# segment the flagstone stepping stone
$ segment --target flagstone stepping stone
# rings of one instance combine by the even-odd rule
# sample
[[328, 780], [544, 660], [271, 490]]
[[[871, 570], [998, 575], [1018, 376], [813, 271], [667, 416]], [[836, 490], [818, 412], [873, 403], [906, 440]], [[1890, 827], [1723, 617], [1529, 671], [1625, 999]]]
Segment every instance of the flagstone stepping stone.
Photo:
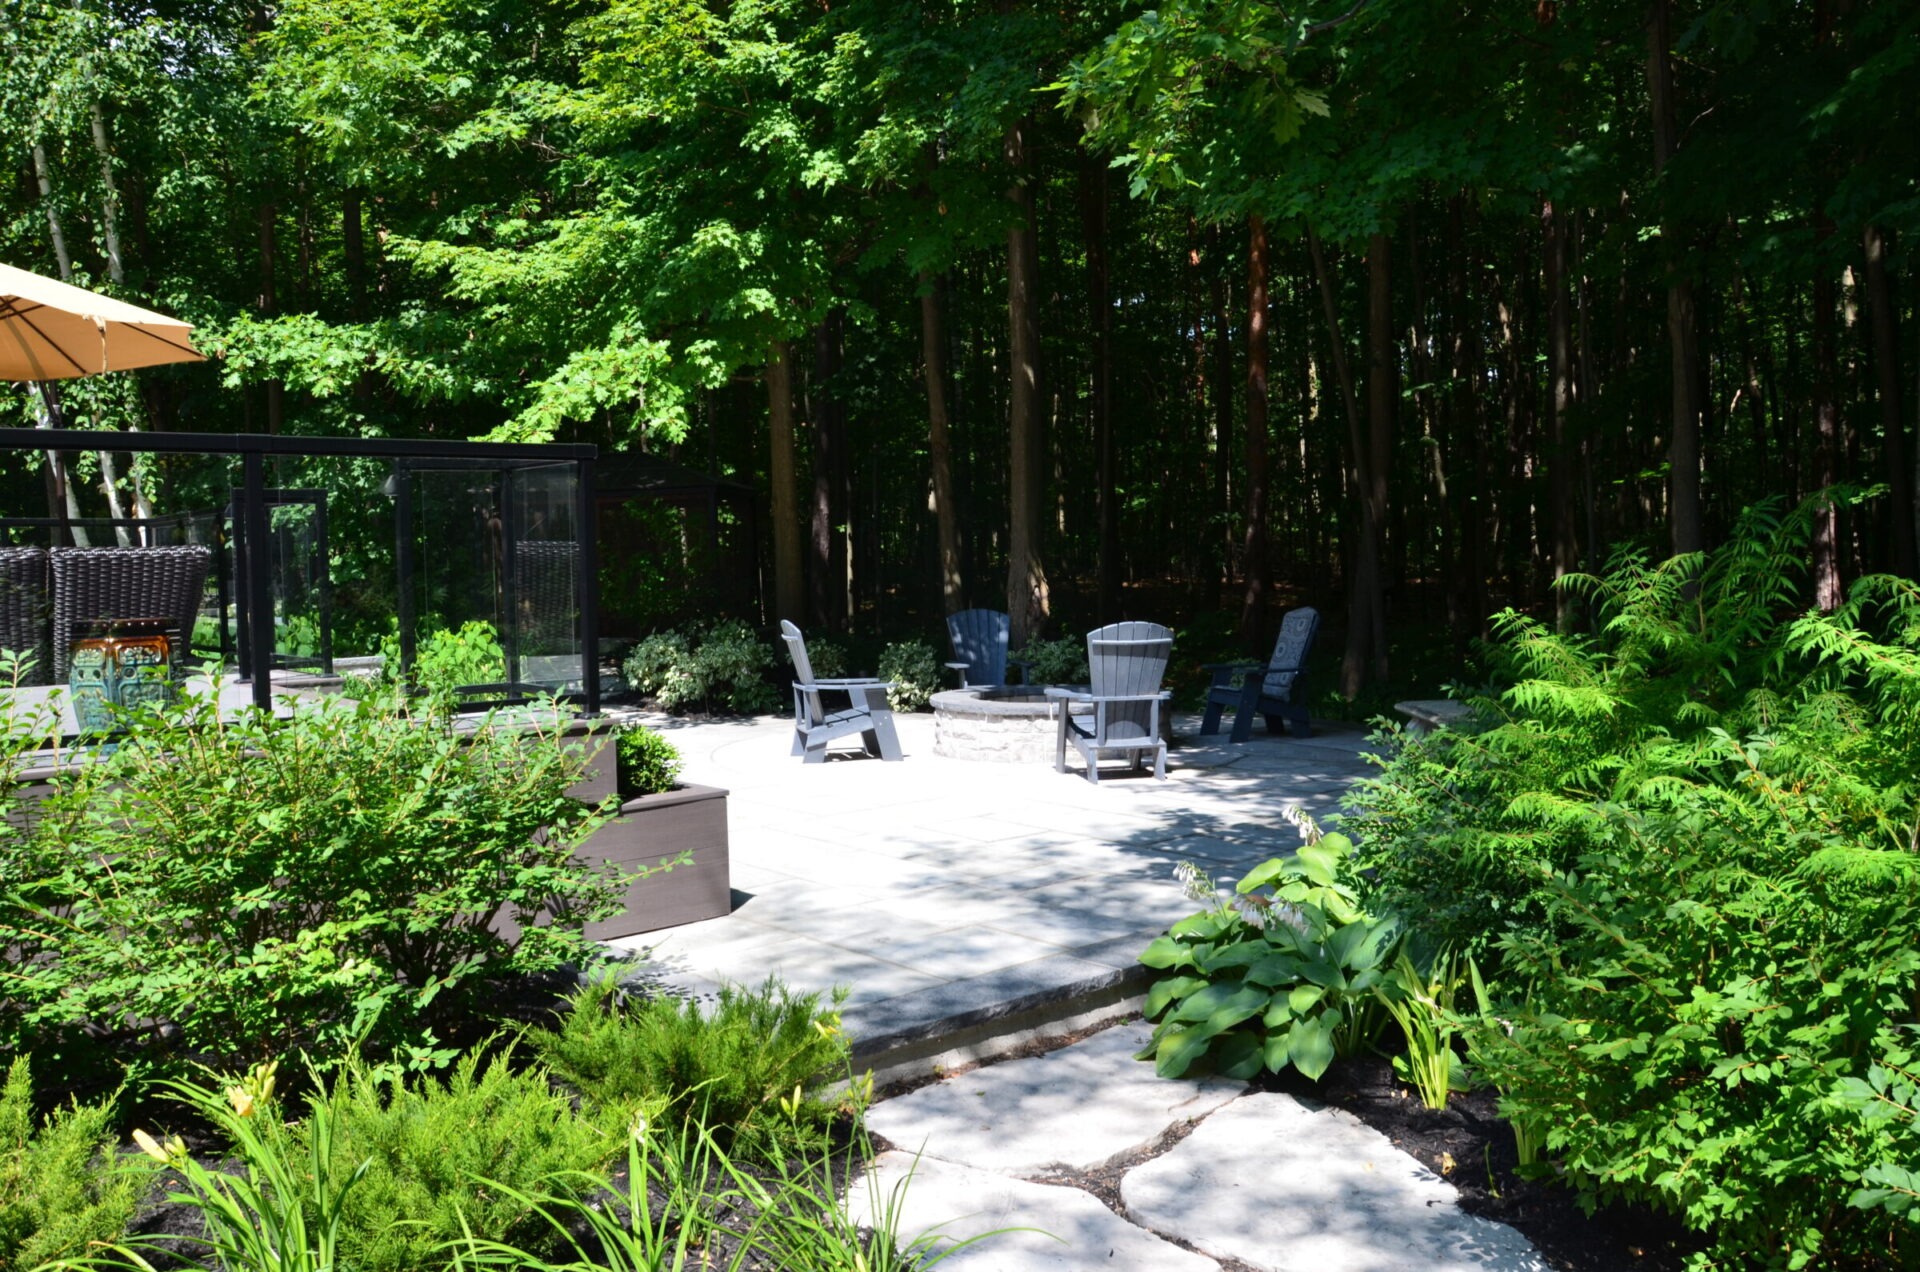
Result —
[[1169, 1080], [1156, 1077], [1152, 1064], [1131, 1058], [1149, 1042], [1152, 1027], [1139, 1023], [1111, 1028], [1079, 1043], [1042, 1055], [983, 1067], [874, 1105], [866, 1115], [867, 1128], [903, 1150], [1011, 1175], [1034, 1176], [1057, 1166], [1087, 1170], [1123, 1153], [1148, 1145], [1174, 1124], [1202, 1117], [1233, 1099], [1245, 1089], [1242, 1083], [1221, 1079]]
[[1310, 1109], [1285, 1093], [1249, 1094], [1213, 1114], [1167, 1153], [1133, 1168], [1121, 1181], [1122, 1199], [1130, 1218], [1157, 1232], [1177, 1237], [1208, 1253], [1276, 1272], [1546, 1272], [1550, 1265], [1513, 1229], [1460, 1211], [1455, 1189], [1352, 1115], [1337, 1109]]
[[885, 1212], [896, 1186], [912, 1172], [896, 1216], [898, 1241], [903, 1250], [924, 1233], [935, 1233], [935, 1250], [954, 1245], [970, 1237], [1004, 1228], [1035, 1228], [1043, 1231], [1002, 1232], [951, 1254], [939, 1263], [940, 1272], [1147, 1272], [1218, 1272], [1214, 1260], [1181, 1248], [1122, 1219], [1088, 1193], [1070, 1187], [1032, 1183], [957, 1164], [895, 1151], [880, 1155], [865, 1178], [855, 1183], [846, 1200], [847, 1213], [866, 1227]]

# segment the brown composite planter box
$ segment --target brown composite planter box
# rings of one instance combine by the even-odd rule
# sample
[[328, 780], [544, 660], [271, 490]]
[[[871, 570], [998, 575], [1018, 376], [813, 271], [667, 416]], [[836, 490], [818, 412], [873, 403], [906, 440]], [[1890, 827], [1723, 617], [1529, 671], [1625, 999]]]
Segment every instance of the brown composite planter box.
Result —
[[618, 812], [574, 851], [579, 859], [594, 864], [607, 863], [627, 869], [658, 866], [690, 851], [692, 862], [636, 880], [627, 889], [622, 912], [607, 920], [588, 924], [583, 933], [591, 939], [607, 940], [684, 924], [731, 913], [731, 897], [725, 789], [687, 784], [670, 791], [624, 801]]

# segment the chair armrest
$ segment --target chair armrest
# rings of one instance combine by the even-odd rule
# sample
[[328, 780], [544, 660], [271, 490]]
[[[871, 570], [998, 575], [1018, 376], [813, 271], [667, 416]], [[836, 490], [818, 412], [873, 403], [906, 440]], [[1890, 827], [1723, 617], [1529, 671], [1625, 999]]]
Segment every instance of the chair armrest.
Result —
[[1257, 661], [1248, 659], [1229, 662], [1206, 663], [1201, 665], [1201, 669], [1210, 671], [1223, 670], [1244, 670], [1261, 666]]
[[[1097, 703], [1156, 702], [1167, 701], [1171, 695], [1171, 690], [1163, 690], [1152, 694], [1095, 696], [1091, 694], [1078, 695], [1078, 700]], [[1054, 692], [1049, 690], [1049, 697]]]
[[824, 679], [809, 683], [795, 682], [793, 687], [796, 691], [807, 692], [858, 689], [878, 689], [891, 690], [897, 687], [893, 682], [887, 682], [876, 679]]
[[954, 661], [952, 662], [945, 662], [941, 665], [946, 669], [959, 671], [963, 671], [971, 668], [972, 663], [965, 661]]
[[1053, 687], [1047, 687], [1044, 692], [1046, 697], [1051, 700], [1074, 702], [1091, 702], [1095, 700], [1089, 692], [1067, 688]]
[[823, 688], [843, 688], [874, 685], [884, 685], [890, 688], [894, 686], [875, 677], [856, 677], [854, 678], [817, 678], [812, 687]]

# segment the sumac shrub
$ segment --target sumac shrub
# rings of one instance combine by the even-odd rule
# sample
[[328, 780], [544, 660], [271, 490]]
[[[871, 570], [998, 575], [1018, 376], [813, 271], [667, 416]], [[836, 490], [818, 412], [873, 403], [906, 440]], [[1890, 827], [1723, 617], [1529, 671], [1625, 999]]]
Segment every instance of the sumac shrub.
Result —
[[192, 1059], [232, 1066], [305, 1048], [321, 1059], [342, 1054], [352, 1041], [412, 1063], [436, 1061], [435, 1012], [478, 1009], [488, 979], [576, 962], [584, 948], [579, 925], [616, 905], [616, 882], [571, 860], [571, 851], [600, 815], [564, 795], [586, 763], [581, 749], [559, 736], [557, 719], [508, 729], [489, 718], [461, 732], [442, 713], [415, 710], [392, 692], [357, 701], [338, 699], [296, 704], [290, 718], [221, 719], [211, 696], [137, 718], [113, 754], [85, 767], [47, 802], [33, 834], [1, 840], [0, 945], [33, 951], [13, 972], [23, 1030], [85, 1022], [139, 1039], [147, 1059], [164, 1065]]

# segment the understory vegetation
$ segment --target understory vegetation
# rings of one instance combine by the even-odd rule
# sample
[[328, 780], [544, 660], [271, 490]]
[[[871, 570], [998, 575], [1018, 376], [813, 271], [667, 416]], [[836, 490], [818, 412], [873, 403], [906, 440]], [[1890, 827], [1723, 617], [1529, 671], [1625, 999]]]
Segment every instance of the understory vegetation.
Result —
[[[1920, 587], [1892, 576], [1865, 576], [1830, 613], [1798, 609], [1815, 508], [1751, 510], [1721, 549], [1662, 561], [1625, 551], [1604, 574], [1563, 582], [1593, 613], [1590, 633], [1560, 632], [1520, 613], [1501, 614], [1483, 651], [1485, 682], [1457, 691], [1473, 712], [1463, 724], [1417, 737], [1389, 728], [1383, 771], [1348, 794], [1340, 830], [1241, 879], [1234, 895], [1179, 925], [1143, 957], [1166, 973], [1148, 996], [1162, 1072], [1205, 1061], [1230, 1074], [1293, 1066], [1314, 1077], [1334, 1060], [1319, 1036], [1362, 1027], [1430, 1105], [1467, 1082], [1493, 1086], [1527, 1160], [1599, 1201], [1630, 1200], [1671, 1212], [1703, 1238], [1699, 1267], [1901, 1267], [1920, 1256], [1916, 1048], [1920, 1011]], [[1357, 1011], [1369, 999], [1400, 1023]]]

